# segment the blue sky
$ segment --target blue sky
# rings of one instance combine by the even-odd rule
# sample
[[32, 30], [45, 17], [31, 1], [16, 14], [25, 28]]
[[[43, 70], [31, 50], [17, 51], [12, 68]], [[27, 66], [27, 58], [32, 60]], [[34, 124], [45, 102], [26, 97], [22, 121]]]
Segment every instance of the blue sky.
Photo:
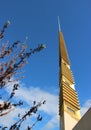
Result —
[[[57, 105], [58, 100], [57, 99], [57, 98], [59, 94], [59, 85], [58, 87], [59, 81], [59, 68], [58, 59], [59, 61], [58, 54], [58, 24], [57, 19], [58, 15], [60, 18], [61, 28], [63, 33], [67, 48], [71, 64], [71, 69], [72, 69], [75, 80], [76, 86], [75, 86], [79, 96], [80, 103], [83, 113], [91, 104], [91, 81], [90, 83], [91, 65], [90, 55], [91, 49], [91, 12], [91, 2], [90, 0], [78, 1], [80, 0], [73, 1], [75, 0], [45, 0], [47, 1], [41, 0], [21, 0], [17, 0], [11, 1], [13, 0], [4, 1], [6, 0], [1, 0], [0, 3], [0, 27], [2, 27], [3, 23], [8, 20], [12, 21], [10, 26], [6, 31], [4, 40], [2, 40], [4, 43], [7, 39], [11, 43], [17, 40], [24, 41], [26, 36], [28, 36], [27, 44], [28, 46], [33, 48], [37, 46], [37, 44], [42, 43], [46, 44], [47, 48], [41, 52], [32, 56], [29, 60], [28, 59], [29, 63], [23, 70], [26, 72], [24, 73], [25, 77], [26, 78], [21, 81], [24, 86], [30, 90], [31, 88], [32, 93], [36, 91], [41, 94], [37, 97], [44, 98], [43, 93], [46, 97], [47, 95], [47, 101], [50, 96], [50, 101], [47, 102], [50, 104], [52, 101], [52, 105]], [[49, 110], [48, 112], [46, 108], [43, 108], [44, 114], [43, 114], [45, 118], [43, 122], [39, 124], [35, 128], [35, 130], [40, 130], [41, 126], [43, 130], [49, 127], [49, 130], [58, 130], [58, 124], [56, 121], [57, 108], [54, 109], [52, 114], [50, 111], [50, 108], [48, 108]], [[54, 123], [54, 127], [50, 125]], [[26, 98], [27, 103], [29, 99]], [[52, 99], [56, 99], [54, 101], [54, 103]], [[48, 105], [47, 107], [50, 107], [52, 106]], [[20, 93], [23, 93], [23, 89], [22, 92]], [[16, 96], [19, 97], [19, 95]]]

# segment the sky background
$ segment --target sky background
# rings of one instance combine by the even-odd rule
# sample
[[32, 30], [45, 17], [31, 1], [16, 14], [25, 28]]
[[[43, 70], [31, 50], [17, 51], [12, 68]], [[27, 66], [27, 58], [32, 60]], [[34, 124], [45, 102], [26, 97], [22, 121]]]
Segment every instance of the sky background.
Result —
[[[16, 97], [19, 98], [23, 97], [24, 100], [28, 103], [34, 99], [40, 100], [45, 99], [47, 100], [46, 106], [42, 107], [41, 109], [44, 118], [42, 122], [35, 126], [34, 130], [59, 130], [58, 116], [58, 110], [59, 80], [59, 66], [58, 61], [59, 63], [58, 42], [58, 24], [57, 17], [60, 16], [61, 29], [63, 33], [67, 48], [71, 64], [71, 68], [74, 76], [75, 82], [75, 87], [78, 93], [82, 114], [91, 106], [91, 81], [90, 83], [91, 77], [91, 49], [91, 0], [68, 0], [35, 0], [7, 0], [9, 1], [4, 0], [0, 0], [0, 29], [7, 20], [11, 20], [11, 24], [5, 33], [5, 37], [2, 42], [9, 40], [10, 44], [17, 40], [24, 42], [27, 35], [28, 38], [27, 43], [28, 48], [32, 48], [36, 47], [40, 43], [46, 44], [47, 48], [40, 52], [34, 55], [28, 60], [29, 64], [23, 68], [25, 77], [20, 83], [22, 87], [21, 86], [20, 92], [17, 93]], [[13, 119], [12, 114], [8, 118], [12, 123]], [[7, 122], [3, 119], [5, 123]], [[25, 109], [21, 110], [24, 111]], [[25, 94], [26, 91], [26, 96]]]

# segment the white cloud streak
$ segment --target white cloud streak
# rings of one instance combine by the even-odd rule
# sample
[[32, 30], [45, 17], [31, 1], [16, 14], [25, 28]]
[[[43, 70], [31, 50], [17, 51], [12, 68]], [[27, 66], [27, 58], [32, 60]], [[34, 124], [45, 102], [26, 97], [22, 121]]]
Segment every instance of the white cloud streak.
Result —
[[[31, 104], [31, 102], [35, 101], [39, 101], [37, 102], [44, 100], [46, 100], [46, 104], [41, 106], [40, 110], [44, 111], [45, 112], [50, 115], [54, 115], [58, 113], [58, 96], [56, 95], [54, 95], [48, 92], [44, 91], [37, 87], [32, 87], [28, 88], [24, 87], [20, 87], [19, 91], [16, 92], [15, 97], [18, 99], [20, 99], [24, 101], [29, 105]], [[10, 92], [10, 89], [7, 89], [8, 92]]]
[[59, 117], [60, 116], [56, 115], [55, 116], [51, 118], [52, 119], [47, 122], [47, 124], [40, 130], [53, 130], [57, 127], [59, 127]]
[[[28, 105], [32, 105], [31, 104], [34, 100], [40, 102], [38, 101], [45, 100], [46, 100], [46, 104], [41, 106], [39, 110], [44, 112], [46, 114], [50, 116], [51, 117], [47, 122], [46, 120], [46, 124], [44, 124], [43, 128], [40, 129], [43, 130], [53, 130], [59, 126], [59, 122], [58, 109], [58, 101], [59, 103], [58, 99], [59, 99], [58, 95], [55, 95], [43, 90], [42, 90], [38, 87], [33, 87], [27, 88], [23, 85], [25, 84], [20, 84], [21, 87], [19, 89], [16, 93], [15, 97], [18, 99], [25, 101]], [[14, 117], [16, 117], [19, 112], [23, 114], [26, 110], [25, 106], [24, 108], [20, 109], [22, 108], [18, 108], [11, 112], [6, 116], [0, 117], [0, 121], [2, 124], [6, 124], [8, 127], [8, 124], [10, 124], [14, 123], [15, 119], [14, 121]], [[81, 115], [83, 116], [87, 110], [91, 107], [91, 99], [90, 99], [86, 101], [81, 108]], [[8, 86], [10, 87], [7, 87], [7, 92], [10, 93], [12, 89], [12, 88], [9, 84]]]
[[[46, 100], [46, 104], [41, 106], [39, 110], [43, 112], [51, 117], [51, 119], [47, 121], [47, 122], [43, 128], [43, 130], [53, 130], [53, 128], [58, 127], [59, 123], [58, 114], [58, 95], [55, 95], [43, 90], [42, 90], [38, 87], [33, 87], [27, 88], [22, 84], [20, 84], [21, 87], [19, 89], [16, 93], [15, 96], [15, 98], [21, 100], [25, 102], [29, 105], [31, 105], [31, 104], [34, 100], [38, 102], [44, 100]], [[8, 123], [9, 125], [13, 123], [14, 123], [15, 119], [14, 119], [17, 115], [19, 113], [24, 113], [26, 110], [25, 106], [24, 108], [20, 109], [22, 108], [18, 108], [11, 112], [6, 116], [2, 117], [0, 117], [0, 121], [1, 123], [7, 125], [8, 127]], [[11, 92], [12, 88], [9, 84], [6, 90], [9, 94]], [[9, 123], [8, 122], [9, 120]]]
[[17, 117], [17, 116], [20, 112], [22, 114], [27, 110], [24, 108], [15, 108], [17, 109], [13, 109], [13, 111], [12, 111], [8, 114], [1, 117], [0, 118], [0, 123], [4, 125], [9, 127], [11, 124], [14, 124], [15, 120], [14, 118]]
[[83, 105], [81, 108], [81, 115], [83, 116], [91, 106], [91, 99], [88, 99]]

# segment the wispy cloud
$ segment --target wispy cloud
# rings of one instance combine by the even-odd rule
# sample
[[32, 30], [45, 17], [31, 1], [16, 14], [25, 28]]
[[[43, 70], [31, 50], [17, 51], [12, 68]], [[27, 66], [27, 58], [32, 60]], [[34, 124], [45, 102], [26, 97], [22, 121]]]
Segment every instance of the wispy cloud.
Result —
[[59, 117], [60, 116], [56, 115], [55, 116], [51, 118], [52, 119], [48, 121], [46, 125], [45, 123], [45, 126], [40, 130], [54, 130], [56, 127], [56, 130], [58, 126], [59, 128]]
[[81, 108], [81, 115], [83, 116], [86, 112], [91, 106], [91, 99], [90, 99], [86, 101]]
[[[39, 110], [43, 112], [48, 116], [50, 117], [46, 122], [41, 130], [53, 130], [59, 126], [59, 122], [58, 109], [58, 101], [59, 103], [58, 99], [59, 99], [58, 95], [53, 94], [47, 91], [45, 91], [41, 89], [39, 88], [41, 87], [31, 87], [27, 88], [25, 85], [20, 83], [20, 87], [21, 86], [18, 91], [17, 91], [15, 96], [17, 100], [18, 99], [23, 100], [25, 102], [29, 105], [31, 105], [34, 100], [40, 102], [38, 101], [45, 100], [46, 100], [46, 104], [41, 106]], [[0, 117], [0, 121], [2, 124], [6, 124], [8, 127], [8, 121], [10, 125], [11, 124], [14, 123], [15, 119], [15, 118], [19, 112], [23, 114], [26, 110], [27, 109], [24, 105], [24, 108], [20, 108], [14, 109], [11, 113], [10, 111], [9, 115], [2, 117]], [[85, 115], [84, 114], [91, 106], [91, 99], [90, 99], [86, 101], [81, 108], [81, 115]], [[7, 87], [7, 92], [10, 93], [12, 87], [9, 85], [8, 89]], [[31, 122], [30, 119], [29, 122]], [[45, 114], [44, 117], [45, 119]]]
[[[21, 86], [18, 91], [17, 91], [15, 96], [17, 100], [18, 99], [23, 100], [25, 102], [29, 105], [31, 105], [34, 100], [40, 102], [38, 101], [45, 100], [46, 100], [46, 104], [41, 106], [39, 110], [43, 112], [48, 116], [50, 116], [50, 117], [46, 122], [41, 130], [43, 129], [44, 130], [53, 130], [59, 126], [59, 122], [58, 109], [58, 101], [59, 103], [58, 98], [59, 100], [58, 95], [53, 94], [47, 91], [45, 91], [41, 89], [39, 88], [41, 87], [31, 87], [27, 88], [25, 85], [20, 83], [20, 87]], [[6, 115], [2, 117], [0, 117], [0, 123], [7, 125], [7, 126], [13, 123], [14, 123], [15, 119], [15, 118], [18, 114], [19, 113], [23, 114], [27, 109], [24, 105], [24, 108], [19, 108], [15, 109], [7, 115]], [[86, 101], [81, 108], [81, 115], [84, 115], [87, 110], [91, 107], [91, 99], [90, 99]], [[11, 85], [8, 85], [7, 89], [5, 90], [9, 93], [10, 93], [12, 89]], [[0, 103], [2, 101], [1, 99]], [[29, 122], [31, 122], [30, 119]], [[45, 114], [44, 117], [45, 119]]]
[[1, 117], [0, 118], [0, 124], [2, 124], [9, 127], [9, 126], [15, 122], [15, 116], [16, 118], [19, 113], [23, 114], [26, 110], [25, 108], [18, 108], [18, 106], [15, 110], [14, 108], [13, 111], [12, 111], [8, 114]]
[[[42, 90], [38, 87], [32, 87], [28, 88], [23, 84], [20, 83], [20, 87], [21, 86], [18, 91], [17, 91], [15, 95], [16, 99], [19, 99], [24, 101], [25, 102], [27, 103], [25, 104], [31, 105], [31, 104], [34, 100], [38, 102], [42, 100], [46, 100], [46, 104], [41, 106], [39, 110], [40, 111], [44, 113], [48, 116], [50, 116], [50, 120], [46, 121], [48, 123], [44, 124], [43, 128], [44, 130], [48, 129], [46, 130], [51, 130], [51, 129], [53, 130], [53, 128], [58, 127], [59, 123], [58, 114], [58, 95], [55, 95], [46, 91]], [[18, 108], [9, 113], [10, 114], [4, 117], [0, 117], [0, 122], [7, 125], [8, 127], [8, 120], [10, 125], [11, 124], [14, 123], [15, 119], [15, 117], [16, 117], [18, 113], [24, 113], [26, 111], [26, 107], [24, 105], [24, 108], [20, 109], [22, 108]], [[9, 94], [11, 91], [12, 90], [10, 85], [9, 84], [6, 90]]]

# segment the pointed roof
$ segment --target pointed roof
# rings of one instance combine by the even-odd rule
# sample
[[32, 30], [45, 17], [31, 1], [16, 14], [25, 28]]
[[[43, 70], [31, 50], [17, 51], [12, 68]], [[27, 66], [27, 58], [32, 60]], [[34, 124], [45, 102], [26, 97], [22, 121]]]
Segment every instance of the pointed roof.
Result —
[[59, 31], [59, 52], [60, 58], [61, 58], [69, 65], [70, 65], [70, 61], [69, 60], [67, 51], [64, 39], [62, 32]]
[[[64, 39], [61, 29], [59, 17], [58, 15], [58, 23], [59, 37], [59, 54], [60, 58], [64, 58], [63, 59], [68, 65], [70, 65], [70, 61], [69, 60], [67, 51]], [[61, 60], [61, 59], [60, 59], [60, 60]]]

